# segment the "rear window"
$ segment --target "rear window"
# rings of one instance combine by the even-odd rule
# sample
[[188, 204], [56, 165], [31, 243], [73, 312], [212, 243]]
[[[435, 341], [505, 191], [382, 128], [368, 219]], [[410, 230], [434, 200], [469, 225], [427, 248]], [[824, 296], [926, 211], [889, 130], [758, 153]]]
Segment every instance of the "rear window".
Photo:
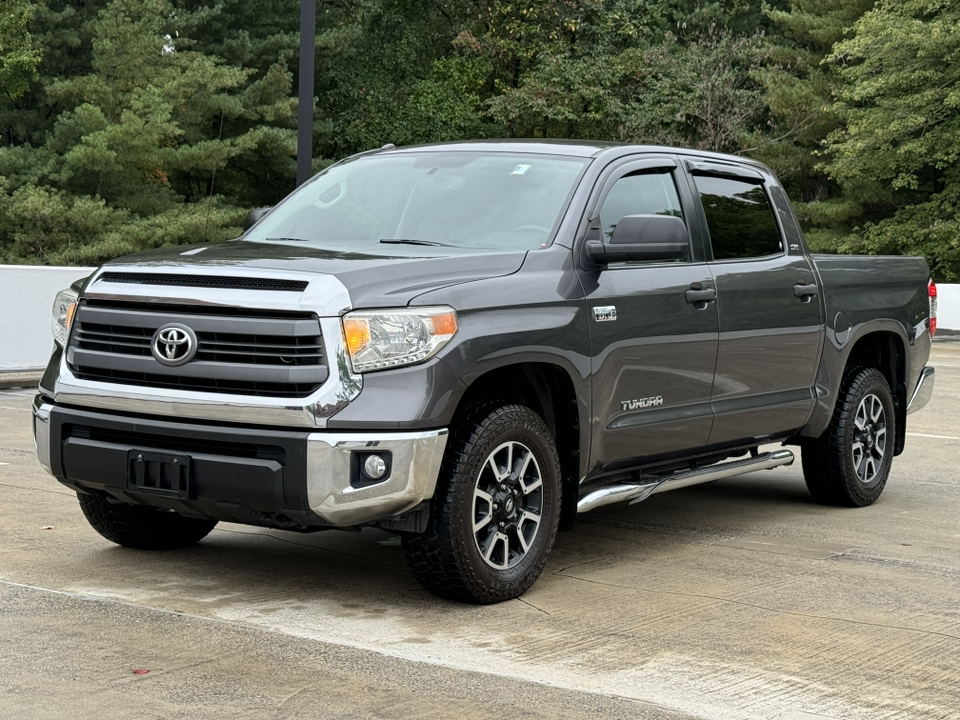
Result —
[[784, 249], [782, 240], [776, 220], [763, 186], [731, 178], [696, 175], [695, 181], [706, 217], [714, 259], [719, 260], [764, 257], [782, 253]]

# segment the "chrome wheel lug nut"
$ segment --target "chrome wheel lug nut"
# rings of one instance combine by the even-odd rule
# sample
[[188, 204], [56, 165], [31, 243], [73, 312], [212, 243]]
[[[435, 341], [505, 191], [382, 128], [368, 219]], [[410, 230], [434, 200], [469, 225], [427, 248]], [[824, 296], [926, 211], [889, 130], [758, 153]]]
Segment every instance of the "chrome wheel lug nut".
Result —
[[498, 510], [499, 508], [499, 503], [495, 503], [497, 502], [493, 503], [493, 508], [494, 510]]

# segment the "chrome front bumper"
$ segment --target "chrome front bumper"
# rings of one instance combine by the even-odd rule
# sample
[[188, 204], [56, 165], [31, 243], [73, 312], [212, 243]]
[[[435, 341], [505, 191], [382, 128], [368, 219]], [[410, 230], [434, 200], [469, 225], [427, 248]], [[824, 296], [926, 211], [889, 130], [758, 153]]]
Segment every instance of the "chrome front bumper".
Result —
[[[335, 526], [351, 526], [401, 514], [433, 496], [447, 439], [447, 429], [420, 432], [396, 433], [313, 433], [308, 437], [307, 460], [307, 491], [311, 510]], [[392, 461], [389, 476], [377, 484], [356, 488], [350, 486], [351, 454], [358, 450], [391, 452]]]
[[935, 371], [933, 367], [927, 366], [922, 369], [919, 379], [907, 407], [907, 414], [915, 412], [926, 406], [930, 399], [933, 392]]
[[33, 424], [35, 449], [41, 466], [53, 476], [53, 471], [50, 459], [51, 446], [50, 435], [50, 412], [53, 405], [43, 402], [42, 396], [38, 395], [34, 397], [33, 410]]
[[[306, 477], [288, 477], [294, 471], [287, 469], [284, 482], [296, 482], [301, 489], [305, 482], [308, 508], [325, 523], [337, 527], [347, 527], [365, 524], [402, 514], [433, 496], [448, 436], [446, 428], [426, 431], [345, 433], [327, 432], [310, 433], [306, 438]], [[39, 395], [35, 398], [33, 410], [35, 446], [40, 463], [50, 474], [55, 475], [51, 458], [51, 452], [60, 452], [60, 441], [50, 417], [56, 406]], [[351, 454], [358, 451], [391, 453], [389, 475], [379, 482], [361, 487], [351, 486]], [[127, 491], [125, 478], [115, 478], [106, 490], [122, 498]], [[230, 497], [205, 497], [204, 500], [227, 500], [244, 502], [229, 491]], [[114, 450], [126, 453], [130, 448], [117, 446]], [[227, 462], [237, 463], [237, 457], [224, 457]], [[59, 478], [68, 484], [77, 478]]]

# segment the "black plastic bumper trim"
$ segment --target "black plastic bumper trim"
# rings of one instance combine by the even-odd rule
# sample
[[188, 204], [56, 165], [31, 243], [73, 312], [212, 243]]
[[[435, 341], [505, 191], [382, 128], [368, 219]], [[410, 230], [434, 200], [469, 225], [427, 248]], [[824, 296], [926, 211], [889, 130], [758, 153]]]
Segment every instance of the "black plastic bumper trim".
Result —
[[[103, 492], [124, 501], [168, 508], [184, 514], [241, 523], [302, 530], [319, 529], [330, 525], [310, 511], [307, 494], [307, 432], [257, 428], [218, 427], [93, 412], [55, 405], [50, 414], [51, 467], [56, 478], [73, 489], [85, 492]], [[179, 457], [190, 457], [189, 491], [184, 498], [171, 493], [146, 492], [130, 483], [129, 455], [134, 450]]]

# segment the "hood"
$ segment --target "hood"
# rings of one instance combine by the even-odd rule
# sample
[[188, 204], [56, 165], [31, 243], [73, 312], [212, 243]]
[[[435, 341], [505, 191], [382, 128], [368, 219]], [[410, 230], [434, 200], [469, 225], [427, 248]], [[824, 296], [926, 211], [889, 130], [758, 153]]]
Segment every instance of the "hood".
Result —
[[515, 273], [520, 269], [526, 255], [525, 251], [471, 254], [439, 255], [443, 248], [416, 248], [415, 252], [428, 251], [418, 256], [410, 256], [411, 248], [404, 247], [404, 256], [351, 254], [297, 246], [239, 241], [229, 241], [222, 244], [182, 246], [154, 250], [118, 258], [105, 264], [104, 270], [116, 265], [129, 269], [139, 268], [147, 272], [150, 268], [209, 270], [211, 274], [229, 275], [231, 268], [244, 269], [246, 274], [257, 269], [283, 272], [334, 275], [348, 290], [353, 308], [393, 307], [404, 306], [420, 294], [450, 286]]

